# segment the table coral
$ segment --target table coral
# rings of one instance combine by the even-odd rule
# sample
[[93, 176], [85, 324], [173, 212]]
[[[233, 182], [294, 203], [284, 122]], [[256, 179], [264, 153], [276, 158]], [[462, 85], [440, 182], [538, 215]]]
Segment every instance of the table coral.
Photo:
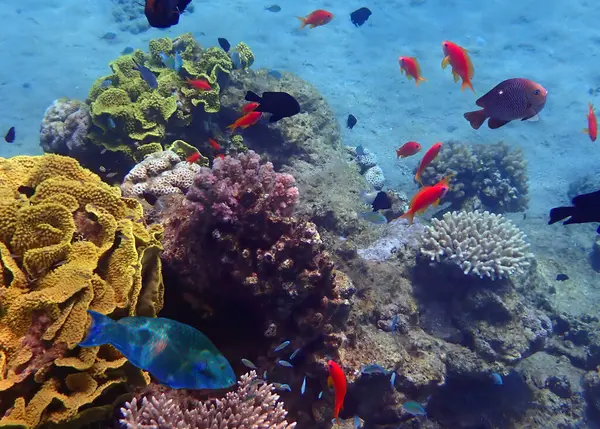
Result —
[[452, 203], [452, 208], [458, 210], [463, 209], [468, 210], [481, 209], [497, 213], [514, 212], [525, 210], [528, 204], [527, 166], [521, 149], [512, 149], [506, 144], [501, 142], [491, 145], [470, 145], [452, 141], [445, 144], [438, 156], [425, 170], [422, 175], [423, 185], [432, 185], [449, 174], [453, 174], [450, 190], [443, 200]]
[[163, 288], [160, 259], [162, 228], [155, 226], [148, 228], [142, 222], [142, 208], [136, 201], [122, 198], [119, 189], [103, 183], [98, 176], [80, 167], [76, 160], [58, 155], [35, 156], [20, 156], [0, 160], [0, 305], [1, 310], [0, 342], [0, 426], [13, 425], [30, 429], [44, 423], [60, 424], [69, 422], [76, 427], [111, 413], [111, 403], [128, 388], [124, 384], [145, 380], [142, 373], [126, 363], [126, 359], [109, 347], [82, 349], [76, 345], [85, 337], [88, 308], [107, 314], [155, 316], [163, 304]]

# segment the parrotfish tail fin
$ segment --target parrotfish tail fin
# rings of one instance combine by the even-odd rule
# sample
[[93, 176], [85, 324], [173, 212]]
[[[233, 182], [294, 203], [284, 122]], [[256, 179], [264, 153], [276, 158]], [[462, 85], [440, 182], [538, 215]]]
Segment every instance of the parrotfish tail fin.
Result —
[[465, 91], [463, 90], [468, 87], [469, 88], [475, 93], [475, 91], [470, 80], [463, 80], [463, 82], [461, 86], [461, 91]]
[[112, 319], [95, 311], [87, 310], [91, 317], [91, 322], [88, 328], [85, 339], [79, 343], [79, 346], [84, 347], [91, 347], [109, 343], [110, 328], [116, 324]]
[[299, 30], [303, 29], [307, 24], [306, 19], [303, 17], [297, 16], [297, 17], [301, 22], [302, 23], [300, 27], [299, 26]]
[[484, 121], [486, 120], [487, 116], [485, 113], [484, 109], [480, 109], [482, 110], [468, 112], [463, 115], [465, 119], [467, 119], [470, 123], [471, 127], [476, 130], [480, 128]]
[[415, 79], [416, 86], [418, 87], [418, 85], [422, 82], [426, 81], [426, 79], [422, 77], [418, 77], [420, 78]]
[[[548, 224], [553, 224], [562, 220], [572, 215], [573, 211], [573, 207], [558, 207], [550, 209], [550, 218]], [[568, 224], [568, 220], [563, 224]]]

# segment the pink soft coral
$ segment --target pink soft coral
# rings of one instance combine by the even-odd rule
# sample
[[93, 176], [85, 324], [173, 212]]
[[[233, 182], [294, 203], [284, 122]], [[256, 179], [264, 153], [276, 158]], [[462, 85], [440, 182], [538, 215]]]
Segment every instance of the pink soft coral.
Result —
[[275, 172], [272, 163], [261, 164], [259, 155], [252, 151], [245, 154], [241, 154], [234, 157], [228, 156], [223, 159], [218, 158], [214, 161], [212, 169], [205, 167], [196, 175], [193, 186], [187, 194], [187, 199], [195, 205], [196, 209], [200, 212], [210, 211], [213, 216], [224, 222], [236, 222], [242, 214], [254, 214], [266, 211], [279, 216], [289, 216], [298, 200], [299, 196], [293, 176]]

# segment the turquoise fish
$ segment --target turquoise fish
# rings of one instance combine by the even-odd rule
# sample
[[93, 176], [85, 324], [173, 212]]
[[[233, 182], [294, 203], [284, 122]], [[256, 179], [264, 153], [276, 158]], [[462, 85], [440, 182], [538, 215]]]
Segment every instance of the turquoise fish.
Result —
[[408, 413], [413, 415], [416, 416], [426, 416], [426, 412], [423, 406], [419, 403], [415, 401], [409, 401], [402, 404], [402, 409]]
[[166, 318], [153, 318], [137, 316], [121, 318], [117, 322], [100, 313], [88, 310], [91, 317], [91, 323], [88, 329], [86, 338], [79, 344], [82, 348], [110, 344], [118, 350], [135, 366], [149, 372], [163, 384], [176, 389], [220, 389], [232, 387], [236, 382], [236, 377], [228, 361], [206, 336], [191, 326]]

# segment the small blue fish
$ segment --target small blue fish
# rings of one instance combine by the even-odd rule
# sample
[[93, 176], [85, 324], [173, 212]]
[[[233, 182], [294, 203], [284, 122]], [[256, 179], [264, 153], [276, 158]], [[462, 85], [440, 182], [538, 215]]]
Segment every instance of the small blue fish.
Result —
[[113, 82], [109, 79], [105, 79], [100, 85], [101, 88], [106, 88], [111, 86]]
[[182, 68], [183, 64], [183, 60], [179, 52], [177, 52], [175, 53], [174, 62], [174, 69], [178, 74]]
[[279, 366], [291, 368], [294, 366], [289, 362], [284, 360], [280, 360], [277, 362]]
[[266, 381], [267, 377], [267, 370], [265, 370], [263, 374], [263, 379], [265, 379]]
[[239, 52], [235, 51], [231, 54], [232, 66], [233, 64], [233, 69], [241, 69], [242, 67], [242, 61]]
[[399, 315], [395, 315], [391, 322], [391, 332], [393, 333], [397, 330], [398, 326]]
[[297, 349], [289, 356], [289, 360], [293, 360], [297, 355], [300, 351], [301, 349], [299, 348]]
[[280, 79], [282, 78], [282, 74], [279, 71], [272, 69], [270, 71], [269, 69], [268, 75], [276, 79]]
[[165, 52], [160, 52], [159, 55], [163, 64], [168, 68], [173, 69], [175, 68], [174, 62], [174, 58], [172, 58], [164, 53]]
[[503, 385], [503, 380], [501, 376], [498, 373], [494, 372], [490, 374], [490, 376], [492, 379], [494, 384], [497, 385]]
[[318, 399], [322, 399], [323, 395], [323, 391], [320, 391], [318, 395]]
[[402, 409], [408, 413], [413, 415], [416, 416], [426, 416], [426, 412], [422, 405], [419, 403], [415, 401], [409, 401], [403, 404], [402, 405]]
[[254, 378], [250, 383], [249, 385], [251, 386], [254, 385], [260, 385], [265, 383], [265, 381], [259, 378]]
[[130, 54], [134, 52], [134, 48], [129, 46], [128, 46], [121, 51], [121, 55], [126, 55]]
[[285, 391], [290, 391], [291, 393], [291, 388], [288, 384], [274, 383], [273, 382], [273, 386], [274, 386], [276, 390]]
[[354, 424], [356, 429], [359, 429], [361, 426], [361, 420], [359, 416], [357, 415], [355, 415], [354, 418]]
[[355, 150], [356, 154], [360, 156], [365, 155], [365, 150], [363, 146], [361, 145], [360, 145], [355, 148]]
[[247, 359], [241, 359], [242, 363], [247, 367], [251, 369], [252, 369], [256, 370], [257, 368], [253, 362]]
[[394, 371], [391, 376], [390, 379], [390, 384], [392, 389], [396, 389], [395, 388], [396, 372]]
[[139, 71], [142, 78], [152, 89], [156, 89], [158, 87], [158, 83], [156, 77], [148, 68], [143, 65], [139, 64], [134, 60], [135, 65], [133, 68], [138, 71]]
[[303, 382], [301, 388], [301, 394], [302, 396], [305, 392], [306, 386], [306, 376], [304, 376]]
[[387, 375], [389, 372], [379, 365], [377, 364], [370, 364], [362, 368], [360, 372], [365, 375], [369, 375], [382, 374]]
[[115, 128], [116, 130], [116, 124], [115, 120], [111, 117], [109, 116], [107, 121], [110, 129], [114, 130]]
[[219, 389], [231, 387], [236, 383], [236, 377], [228, 361], [207, 337], [193, 327], [170, 319], [159, 317], [155, 318], [138, 316], [121, 318], [117, 322], [98, 312], [87, 310], [91, 317], [91, 322], [85, 338], [79, 345], [83, 348], [110, 344], [118, 350], [135, 366], [147, 371], [163, 384], [176, 389]]
[[284, 341], [273, 350], [276, 352], [285, 349], [290, 343], [290, 341]]
[[365, 220], [371, 223], [380, 225], [381, 224], [387, 224], [388, 222], [386, 217], [381, 214], [377, 212], [362, 212], [358, 215]]

